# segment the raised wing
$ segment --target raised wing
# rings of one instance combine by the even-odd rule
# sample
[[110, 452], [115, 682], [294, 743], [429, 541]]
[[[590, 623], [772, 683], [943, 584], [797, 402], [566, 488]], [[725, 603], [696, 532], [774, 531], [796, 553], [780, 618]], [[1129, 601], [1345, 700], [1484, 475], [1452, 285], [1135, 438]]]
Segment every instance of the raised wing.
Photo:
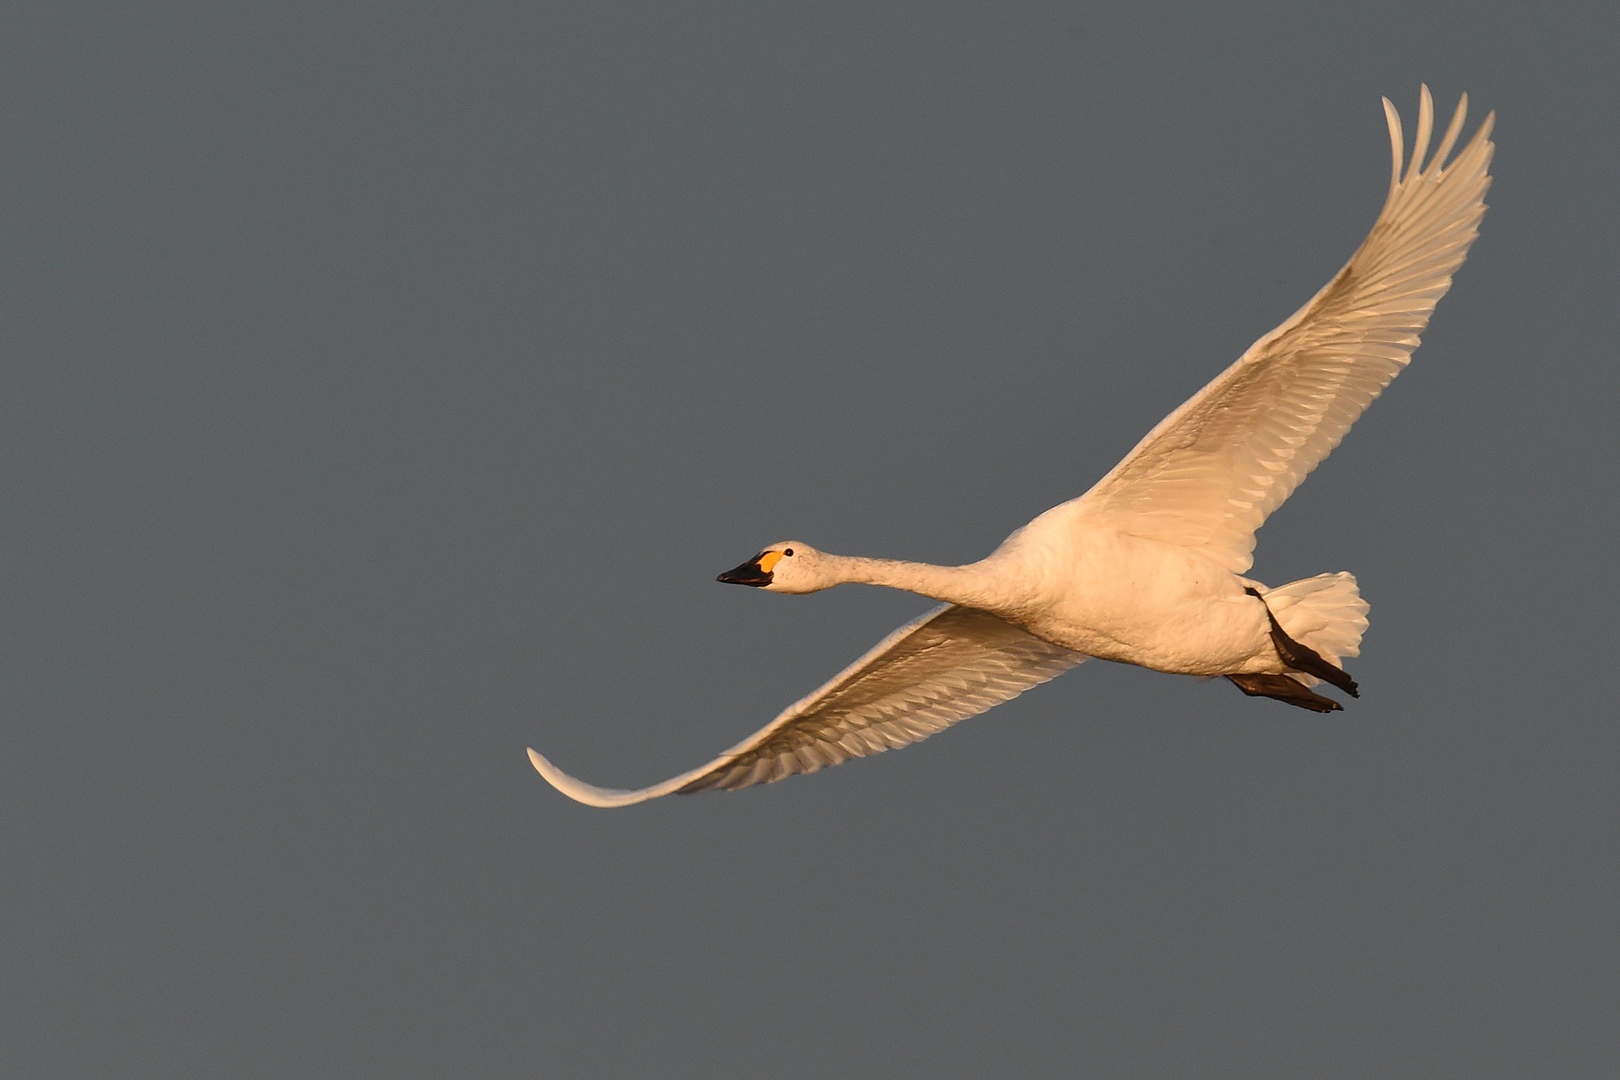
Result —
[[1434, 157], [1423, 167], [1433, 125], [1432, 99], [1424, 86], [1411, 165], [1402, 177], [1403, 140], [1400, 117], [1387, 98], [1384, 102], [1393, 151], [1392, 187], [1371, 233], [1339, 274], [1291, 318], [1256, 342], [1237, 362], [1153, 429], [1114, 470], [1071, 506], [1087, 520], [1137, 535], [1202, 550], [1234, 573], [1251, 568], [1255, 531], [1339, 442], [1360, 414], [1409, 361], [1438, 299], [1444, 295], [1476, 235], [1490, 181], [1492, 113], [1450, 166], [1443, 165], [1465, 122], [1467, 98], [1463, 97]]
[[705, 766], [641, 790], [600, 788], [568, 776], [531, 748], [528, 752], [535, 767], [556, 789], [578, 801], [600, 807], [628, 805], [676, 792], [686, 794], [715, 789], [732, 790], [826, 767], [916, 742], [1053, 678], [1087, 658], [1083, 655], [1055, 646], [988, 612], [946, 604], [899, 628], [822, 688], [790, 707], [764, 728]]

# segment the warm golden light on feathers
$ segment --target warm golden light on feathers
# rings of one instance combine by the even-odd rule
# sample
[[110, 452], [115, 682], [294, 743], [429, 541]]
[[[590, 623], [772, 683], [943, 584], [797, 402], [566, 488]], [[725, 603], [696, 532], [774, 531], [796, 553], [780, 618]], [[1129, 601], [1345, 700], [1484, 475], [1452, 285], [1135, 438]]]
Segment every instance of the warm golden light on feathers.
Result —
[[1249, 578], [1257, 530], [1340, 441], [1356, 419], [1406, 365], [1479, 230], [1493, 149], [1491, 115], [1451, 162], [1467, 114], [1465, 97], [1430, 157], [1434, 102], [1424, 87], [1410, 160], [1396, 110], [1385, 102], [1393, 159], [1389, 194], [1365, 242], [1323, 290], [1153, 429], [1112, 471], [1083, 495], [1040, 514], [979, 562], [956, 566], [832, 555], [798, 543], [776, 545], [718, 580], [778, 593], [809, 593], [849, 582], [903, 589], [944, 605], [905, 625], [830, 681], [711, 763], [637, 790], [600, 788], [570, 777], [531, 749], [534, 767], [563, 794], [592, 806], [624, 806], [665, 795], [767, 783], [914, 743], [1096, 657], [1174, 674], [1226, 677], [1243, 692], [1323, 714], [1343, 706], [1309, 689], [1323, 681], [1358, 697], [1341, 660], [1358, 655], [1369, 611], [1350, 573], [1328, 573], [1271, 588]]

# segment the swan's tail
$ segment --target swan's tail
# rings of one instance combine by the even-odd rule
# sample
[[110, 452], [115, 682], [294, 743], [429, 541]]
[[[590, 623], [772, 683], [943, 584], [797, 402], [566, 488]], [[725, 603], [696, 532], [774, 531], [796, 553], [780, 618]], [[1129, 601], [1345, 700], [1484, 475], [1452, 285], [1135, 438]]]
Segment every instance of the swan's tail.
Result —
[[[1348, 571], [1295, 581], [1265, 592], [1262, 597], [1277, 622], [1288, 636], [1312, 649], [1326, 660], [1342, 667], [1342, 658], [1359, 656], [1359, 643], [1368, 626], [1368, 603], [1360, 597], [1355, 578]], [[1289, 672], [1290, 676], [1310, 687], [1321, 681], [1299, 672]]]

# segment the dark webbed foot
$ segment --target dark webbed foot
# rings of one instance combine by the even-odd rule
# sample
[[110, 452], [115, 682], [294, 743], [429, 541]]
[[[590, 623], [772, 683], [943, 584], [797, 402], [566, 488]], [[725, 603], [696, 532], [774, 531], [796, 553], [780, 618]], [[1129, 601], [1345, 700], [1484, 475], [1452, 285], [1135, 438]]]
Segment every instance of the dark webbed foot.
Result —
[[[1270, 634], [1274, 647], [1285, 666], [1316, 677], [1344, 691], [1354, 698], [1359, 698], [1358, 686], [1343, 669], [1329, 662], [1314, 650], [1290, 637], [1281, 627], [1267, 604], [1266, 609], [1271, 628]], [[1259, 592], [1251, 587], [1244, 590], [1248, 594], [1264, 601]]]
[[1291, 677], [1280, 674], [1239, 674], [1225, 676], [1246, 694], [1273, 698], [1303, 708], [1320, 713], [1343, 710], [1338, 702], [1313, 692]]

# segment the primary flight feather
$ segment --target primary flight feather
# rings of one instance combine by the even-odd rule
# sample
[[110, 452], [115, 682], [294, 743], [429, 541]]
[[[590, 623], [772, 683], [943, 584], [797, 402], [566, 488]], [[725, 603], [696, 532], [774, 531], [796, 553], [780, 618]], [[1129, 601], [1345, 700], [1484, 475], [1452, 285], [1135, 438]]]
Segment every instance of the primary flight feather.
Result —
[[776, 592], [805, 593], [852, 581], [905, 589], [945, 603], [900, 628], [839, 675], [709, 764], [639, 791], [597, 787], [568, 776], [531, 748], [533, 766], [560, 792], [592, 806], [621, 806], [669, 794], [746, 787], [909, 744], [995, 706], [1093, 656], [1171, 673], [1227, 677], [1244, 691], [1324, 713], [1342, 706], [1310, 689], [1323, 681], [1358, 696], [1340, 660], [1358, 654], [1368, 609], [1348, 572], [1316, 576], [1272, 589], [1240, 575], [1251, 567], [1256, 530], [1339, 442], [1364, 409], [1409, 361], [1427, 321], [1476, 236], [1490, 179], [1492, 113], [1448, 165], [1466, 117], [1465, 94], [1432, 157], [1427, 156], [1434, 120], [1430, 92], [1424, 86], [1409, 166], [1399, 114], [1385, 98], [1393, 161], [1390, 192], [1368, 237], [1341, 271], [1311, 300], [1156, 427], [1090, 491], [1037, 517], [978, 563], [955, 567], [831, 555], [796, 541], [775, 544], [719, 579]]

